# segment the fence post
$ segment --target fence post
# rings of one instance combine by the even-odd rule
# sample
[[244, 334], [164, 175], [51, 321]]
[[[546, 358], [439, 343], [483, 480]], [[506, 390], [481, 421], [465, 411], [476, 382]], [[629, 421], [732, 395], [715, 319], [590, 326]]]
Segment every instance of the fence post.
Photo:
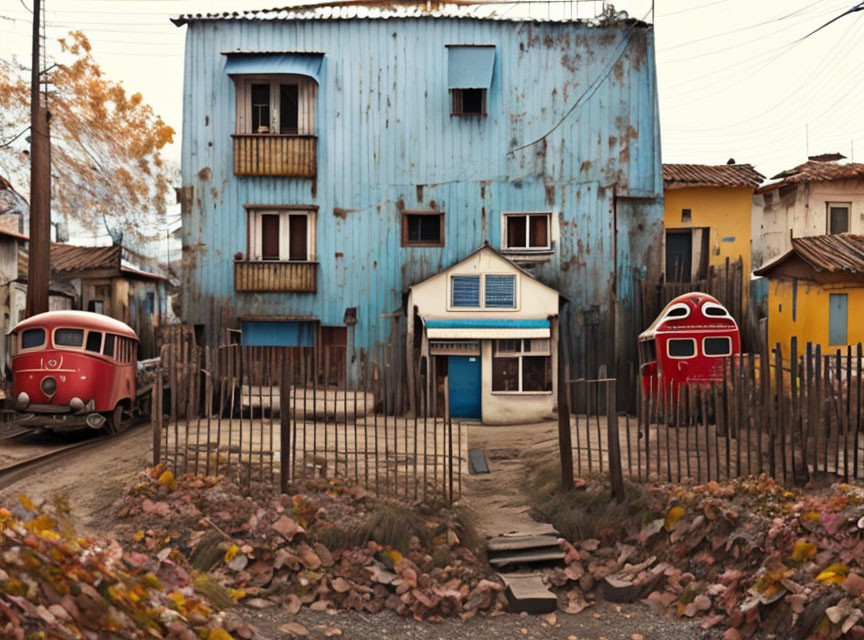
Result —
[[162, 373], [161, 368], [157, 370], [157, 376], [151, 391], [151, 416], [153, 444], [153, 466], [158, 465], [161, 460], [162, 413], [160, 404], [161, 398], [161, 379]]
[[615, 381], [607, 381], [607, 394], [607, 431], [610, 479], [613, 499], [622, 503], [625, 497], [621, 461], [617, 410], [616, 405], [616, 392]]
[[290, 476], [291, 445], [290, 436], [290, 410], [287, 404], [290, 397], [290, 372], [288, 359], [283, 352], [280, 383], [280, 492], [284, 494], [288, 492], [288, 488]]
[[558, 335], [557, 355], [557, 388], [558, 410], [558, 433], [562, 489], [566, 491], [572, 490], [574, 486], [573, 458], [570, 422], [570, 415], [567, 388], [567, 384], [563, 359], [564, 351], [559, 330]]

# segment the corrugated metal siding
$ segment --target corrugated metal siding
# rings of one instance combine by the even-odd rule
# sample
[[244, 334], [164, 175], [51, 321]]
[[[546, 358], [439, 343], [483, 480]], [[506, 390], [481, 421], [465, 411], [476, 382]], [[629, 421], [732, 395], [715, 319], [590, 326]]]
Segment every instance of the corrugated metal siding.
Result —
[[[194, 187], [194, 206], [184, 219], [183, 236], [186, 259], [183, 312], [186, 322], [207, 324], [211, 336], [221, 335], [222, 326], [238, 326], [237, 311], [256, 316], [316, 316], [325, 325], [342, 325], [345, 307], [358, 307], [358, 320], [352, 344], [367, 351], [399, 339], [384, 316], [402, 308], [404, 290], [468, 255], [486, 240], [500, 248], [502, 212], [554, 211], [561, 237], [550, 260], [535, 267], [532, 272], [567, 298], [573, 324], [571, 349], [580, 353], [586, 314], [609, 320], [618, 270], [648, 269], [649, 277], [659, 272], [659, 247], [662, 240], [662, 188], [652, 30], [633, 29], [627, 49], [606, 82], [541, 143], [511, 154], [507, 150], [541, 137], [560, 121], [583, 92], [607, 69], [628, 29], [625, 25], [604, 28], [575, 24], [408, 19], [399, 21], [195, 22], [188, 25], [184, 97], [183, 182]], [[233, 49], [325, 51], [318, 98], [317, 180], [235, 176], [231, 140], [235, 118], [234, 84], [224, 72], [225, 58], [220, 51]], [[318, 294], [235, 293], [233, 255], [246, 252], [244, 203], [319, 204], [317, 227]], [[447, 79], [447, 44], [495, 44], [497, 58], [485, 118], [451, 118]], [[444, 248], [400, 247], [400, 209], [436, 209], [446, 212], [446, 240]], [[624, 215], [638, 216], [615, 241], [615, 201], [627, 196], [640, 199]], [[619, 287], [618, 297], [633, 295], [633, 287]]]

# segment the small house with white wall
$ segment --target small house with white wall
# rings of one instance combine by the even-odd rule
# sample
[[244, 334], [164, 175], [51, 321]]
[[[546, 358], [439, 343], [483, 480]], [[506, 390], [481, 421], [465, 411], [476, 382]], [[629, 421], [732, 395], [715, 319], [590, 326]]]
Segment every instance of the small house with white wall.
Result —
[[408, 372], [417, 371], [420, 379], [408, 381], [425, 392], [418, 396], [427, 406], [415, 409], [426, 414], [479, 419], [485, 424], [505, 424], [553, 419], [557, 411], [556, 388], [559, 292], [540, 282], [528, 272], [490, 247], [485, 245], [454, 265], [430, 278], [410, 287], [408, 295], [408, 338], [407, 342]]

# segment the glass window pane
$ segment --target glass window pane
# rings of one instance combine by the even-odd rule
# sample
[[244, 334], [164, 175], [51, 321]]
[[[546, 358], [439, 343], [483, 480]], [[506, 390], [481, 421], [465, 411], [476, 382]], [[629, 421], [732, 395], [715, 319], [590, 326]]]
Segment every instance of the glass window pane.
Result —
[[695, 340], [688, 338], [686, 339], [670, 339], [667, 344], [668, 354], [670, 357], [681, 358], [687, 358], [695, 356]]
[[495, 353], [521, 353], [521, 339], [500, 339], [495, 341]]
[[548, 229], [548, 221], [549, 219], [547, 215], [536, 215], [530, 217], [530, 231], [529, 246], [532, 248], [545, 248], [549, 246]]
[[270, 84], [251, 84], [251, 116], [252, 122], [251, 133], [268, 133], [270, 124]]
[[491, 308], [515, 308], [515, 275], [487, 275], [485, 283], [485, 306]]
[[524, 356], [522, 359], [522, 391], [552, 391], [551, 366], [551, 358], [548, 356]]
[[55, 330], [54, 335], [54, 345], [59, 346], [80, 347], [83, 345], [84, 337], [84, 331], [81, 329], [64, 328]]
[[308, 218], [306, 214], [291, 214], [289, 217], [289, 231], [290, 235], [289, 256], [289, 260], [302, 261], [308, 260]]
[[457, 307], [479, 307], [480, 303], [480, 276], [451, 276], [452, 290], [452, 306]]
[[102, 346], [102, 333], [100, 332], [90, 331], [87, 336], [85, 350], [94, 352], [95, 353], [100, 353]]
[[510, 358], [493, 358], [492, 363], [492, 391], [519, 391], [518, 385], [519, 357], [512, 357]]
[[710, 356], [723, 356], [731, 354], [731, 338], [725, 336], [723, 337], [717, 337], [705, 338], [703, 342], [703, 350], [705, 355]]
[[106, 334], [104, 343], [103, 354], [110, 357], [114, 357], [115, 343], [115, 335], [111, 334]]
[[440, 243], [441, 239], [441, 216], [437, 214], [407, 214], [408, 236], [408, 241], [412, 243]]
[[24, 349], [35, 348], [43, 345], [45, 341], [45, 329], [37, 328], [25, 330], [21, 335], [21, 348]]
[[849, 208], [845, 206], [832, 206], [830, 209], [830, 226], [829, 233], [834, 234], [841, 233], [845, 233], [849, 231]]
[[294, 134], [298, 133], [299, 110], [299, 102], [298, 100], [299, 88], [298, 84], [282, 84], [280, 87], [279, 121], [280, 133], [285, 134]]
[[526, 248], [526, 216], [507, 216], [507, 248]]
[[280, 218], [279, 214], [262, 214], [260, 217], [261, 225], [260, 229], [261, 233], [261, 258], [264, 260], [278, 260], [280, 257]]

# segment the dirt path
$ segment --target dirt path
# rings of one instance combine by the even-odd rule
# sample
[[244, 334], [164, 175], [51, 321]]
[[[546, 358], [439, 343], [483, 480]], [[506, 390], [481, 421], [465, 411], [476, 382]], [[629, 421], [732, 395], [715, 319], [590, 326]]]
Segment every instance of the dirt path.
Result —
[[25, 494], [33, 500], [51, 500], [56, 496], [61, 496], [69, 503], [73, 517], [81, 532], [105, 534], [113, 529], [112, 505], [128, 487], [134, 475], [152, 463], [152, 434], [149, 425], [143, 425], [101, 447], [84, 451], [81, 455], [40, 468], [39, 472], [12, 485], [0, 492], [0, 505], [16, 505], [18, 494]]

